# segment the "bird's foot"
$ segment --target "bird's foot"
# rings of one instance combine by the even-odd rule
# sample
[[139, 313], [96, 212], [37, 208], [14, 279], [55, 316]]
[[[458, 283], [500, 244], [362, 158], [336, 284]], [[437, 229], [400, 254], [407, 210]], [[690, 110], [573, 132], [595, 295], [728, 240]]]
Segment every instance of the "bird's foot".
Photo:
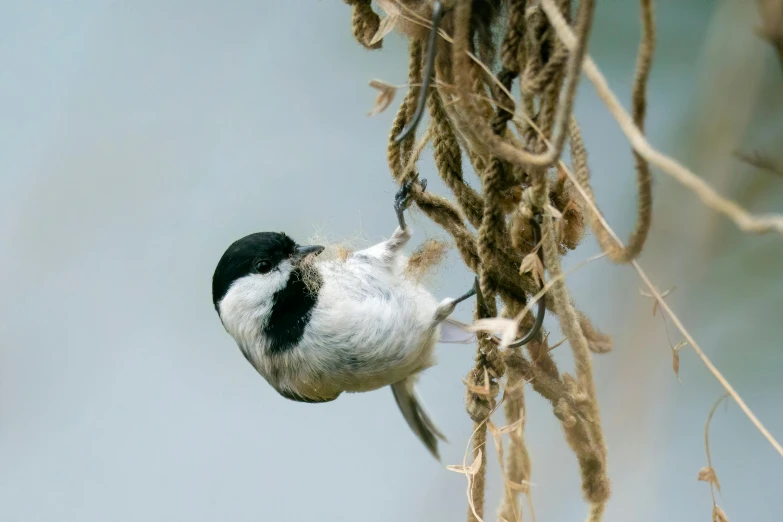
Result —
[[[404, 218], [404, 212], [407, 208], [410, 202], [411, 193], [415, 180], [412, 179], [402, 184], [398, 192], [396, 193], [394, 201], [394, 207], [400, 228], [405, 230], [406, 226]], [[427, 183], [426, 179], [421, 179], [418, 181], [422, 191], [426, 190]]]

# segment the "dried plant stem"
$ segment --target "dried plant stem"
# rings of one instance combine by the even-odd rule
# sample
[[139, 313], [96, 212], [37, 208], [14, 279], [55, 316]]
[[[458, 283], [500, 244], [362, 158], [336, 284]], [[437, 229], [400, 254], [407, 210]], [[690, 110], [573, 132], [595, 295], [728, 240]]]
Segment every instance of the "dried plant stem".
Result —
[[768, 441], [779, 454], [783, 457], [783, 448], [780, 444], [760, 421], [736, 391], [722, 374], [709, 359], [695, 340], [685, 328], [679, 319], [671, 309], [638, 263], [634, 261], [632, 264], [643, 281], [657, 301], [661, 309], [668, 314], [683, 336], [688, 342], [690, 347], [695, 351], [708, 369], [742, 410], [754, 425]]
[[[669, 306], [637, 261], [632, 261], [632, 265], [660, 307], [671, 319], [691, 347], [703, 362], [707, 368], [729, 394], [755, 426], [779, 454], [783, 457], [783, 448], [756, 416], [719, 370], [714, 365], [706, 355], [703, 350], [683, 325], [679, 318]], [[620, 246], [624, 246], [622, 242], [598, 209], [592, 197], [590, 197], [571, 171], [561, 162], [560, 167], [572, 181], [588, 207], [600, 223]]]
[[[728, 217], [744, 232], [761, 234], [773, 231], [783, 235], [783, 216], [773, 214], [758, 216], [751, 215], [736, 203], [719, 195], [713, 188], [694, 173], [673, 159], [661, 153], [651, 146], [639, 128], [634, 124], [633, 119], [625, 110], [609, 86], [605, 78], [588, 54], [584, 56], [583, 69], [586, 75], [594, 85], [599, 96], [604, 102], [637, 153], [652, 164], [658, 167], [695, 193], [707, 207]], [[541, 0], [541, 4], [560, 38], [572, 52], [577, 49], [578, 39], [558, 10], [553, 0]]]
[[[730, 395], [725, 393], [715, 402], [709, 413], [705, 426], [705, 448], [707, 459], [709, 469], [713, 471], [714, 475], [714, 468], [712, 464], [709, 442], [709, 430], [710, 424], [715, 412], [722, 401]], [[716, 504], [714, 489], [714, 481], [709, 482], [713, 505]]]

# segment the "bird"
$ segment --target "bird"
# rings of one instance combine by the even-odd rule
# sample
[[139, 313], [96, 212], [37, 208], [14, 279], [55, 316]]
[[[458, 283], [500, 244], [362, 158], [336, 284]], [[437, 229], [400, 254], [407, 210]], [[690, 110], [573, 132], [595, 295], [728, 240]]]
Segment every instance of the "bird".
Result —
[[[457, 305], [476, 294], [476, 284], [462, 296], [439, 301], [422, 285], [402, 275], [408, 259], [402, 250], [413, 235], [404, 218], [414, 181], [402, 183], [393, 200], [398, 225], [389, 239], [353, 253], [344, 260], [317, 259], [325, 247], [318, 245], [300, 245], [284, 232], [257, 232], [237, 240], [227, 248], [217, 264], [212, 281], [212, 296], [215, 309], [225, 329], [235, 341], [245, 358], [279, 395], [293, 401], [308, 403], [334, 402], [342, 393], [362, 393], [389, 387], [408, 426], [434, 457], [440, 461], [438, 442], [447, 440], [426, 411], [415, 388], [420, 373], [436, 364], [435, 347], [438, 342], [457, 343], [476, 342], [475, 334], [465, 329], [463, 324], [449, 318]], [[426, 179], [417, 182], [423, 191], [426, 187]]]

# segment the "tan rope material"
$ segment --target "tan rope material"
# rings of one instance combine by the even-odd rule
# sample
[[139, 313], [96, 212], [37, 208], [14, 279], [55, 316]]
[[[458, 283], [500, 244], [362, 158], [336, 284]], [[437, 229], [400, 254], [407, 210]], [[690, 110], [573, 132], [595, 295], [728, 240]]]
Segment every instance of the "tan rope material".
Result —
[[[504, 376], [505, 366], [501, 355], [495, 345], [489, 341], [487, 335], [479, 333], [477, 339], [479, 347], [476, 358], [476, 365], [468, 375], [469, 386], [466, 393], [466, 409], [474, 424], [472, 442], [474, 459], [480, 455], [481, 466], [472, 480], [471, 497], [472, 502], [468, 510], [468, 520], [475, 522], [484, 515], [486, 470], [487, 450], [486, 452], [487, 424], [491, 411], [495, 408], [495, 401], [499, 388], [496, 380]], [[476, 320], [497, 316], [497, 310], [494, 301], [484, 299], [480, 291], [477, 296], [477, 303], [475, 315]], [[488, 395], [475, 391], [483, 388], [488, 391]]]
[[380, 18], [373, 10], [371, 6], [371, 0], [343, 0], [353, 7], [352, 20], [352, 30], [355, 37], [364, 47], [371, 50], [382, 48], [382, 41], [371, 43], [380, 25]]
[[[481, 450], [480, 466], [470, 483], [468, 520], [481, 521], [485, 511], [487, 423], [501, 385], [504, 389], [504, 411], [509, 425], [513, 422], [506, 461], [501, 463], [507, 487], [498, 514], [505, 520], [522, 520], [518, 493], [531, 479], [532, 463], [524, 441], [525, 384], [549, 402], [580, 467], [583, 495], [589, 503], [588, 521], [601, 521], [610, 495], [607, 456], [592, 368], [592, 354], [609, 352], [612, 339], [597, 330], [584, 313], [576, 309], [565, 284], [560, 256], [578, 247], [588, 222], [605, 254], [616, 263], [631, 263], [660, 306], [716, 378], [781, 456], [783, 449], [701, 350], [635, 260], [645, 245], [653, 213], [650, 164], [656, 166], [694, 192], [706, 206], [732, 219], [741, 230], [751, 233], [783, 232], [783, 216], [751, 214], [723, 197], [697, 175], [651, 146], [644, 136], [647, 86], [655, 48], [653, 0], [640, 0], [642, 31], [633, 86], [631, 114], [627, 113], [586, 51], [595, 9], [595, 0], [579, 0], [573, 23], [574, 0], [443, 0], [447, 10], [439, 26], [432, 86], [425, 94], [431, 124], [417, 145], [414, 131], [398, 145], [393, 140], [412, 118], [419, 96], [433, 0], [378, 0], [399, 10], [400, 29], [410, 40], [409, 88], [392, 125], [388, 150], [388, 164], [396, 183], [417, 179], [416, 161], [430, 140], [438, 173], [454, 197], [453, 201], [414, 186], [413, 201], [424, 214], [451, 235], [465, 265], [479, 276], [482, 300], [477, 299], [476, 320], [497, 315], [497, 297], [503, 304], [502, 318], [514, 318], [521, 333], [529, 330], [533, 321], [528, 305], [546, 293], [547, 310], [556, 316], [575, 360], [575, 377], [559, 371], [542, 330], [524, 349], [501, 350], [480, 333], [475, 364], [468, 375], [466, 407], [475, 427], [471, 442], [475, 459]], [[638, 213], [627, 246], [612, 231], [595, 204], [585, 146], [572, 108], [581, 72], [587, 76], [629, 140], [633, 150], [638, 194]], [[380, 23], [368, 0], [346, 0], [353, 8], [353, 34], [364, 47], [378, 48], [381, 42], [371, 44]], [[480, 181], [480, 189], [469, 186], [465, 178], [463, 155], [467, 157]], [[538, 245], [531, 224], [532, 216], [543, 216], [543, 238]], [[560, 159], [568, 139], [574, 175]], [[492, 43], [492, 34], [504, 34], [499, 52]], [[530, 262], [543, 251], [542, 268]], [[511, 93], [514, 80], [519, 78], [518, 97]]]
[[[652, 187], [649, 163], [637, 152], [633, 150], [637, 174], [638, 198], [638, 215], [636, 225], [626, 246], [619, 246], [593, 214], [589, 214], [591, 227], [603, 251], [614, 261], [620, 263], [627, 263], [638, 257], [647, 238], [651, 222], [652, 210]], [[637, 66], [632, 95], [633, 113], [634, 123], [642, 130], [646, 111], [646, 86], [651, 67], [655, 42], [655, 31], [651, 0], [641, 0], [643, 34], [637, 58]], [[590, 176], [587, 161], [587, 154], [576, 119], [572, 117], [569, 123], [570, 150], [575, 174], [581, 185], [593, 199], [593, 193], [589, 180]]]
[[[548, 295], [552, 298], [562, 330], [568, 339], [574, 355], [577, 379], [574, 383], [578, 390], [573, 395], [580, 398], [579, 403], [582, 413], [587, 420], [586, 425], [590, 443], [590, 465], [582, 468], [584, 496], [593, 504], [604, 504], [609, 496], [609, 482], [606, 473], [606, 448], [601, 427], [599, 412], [592, 369], [592, 359], [587, 339], [581, 327], [578, 314], [574, 308], [567, 289], [562, 279], [556, 279]], [[562, 270], [553, 220], [549, 216], [545, 221], [545, 229], [549, 232], [544, 235], [544, 255], [550, 274], [560, 274]]]
[[[505, 0], [505, 18], [492, 11], [499, 1], [458, 0], [445, 3], [451, 8], [441, 20], [433, 83], [426, 93], [430, 122], [423, 139], [416, 143], [415, 131], [397, 144], [394, 139], [411, 119], [420, 96], [428, 33], [408, 29], [410, 58], [407, 91], [390, 129], [387, 160], [396, 183], [417, 179], [416, 161], [430, 141], [437, 171], [454, 198], [454, 202], [414, 185], [411, 198], [416, 207], [451, 236], [465, 265], [479, 276], [481, 303], [477, 304], [476, 319], [497, 316], [497, 297], [502, 301], [507, 316], [514, 317], [541, 288], [532, 272], [519, 273], [524, 259], [542, 247], [545, 268], [554, 279], [562, 272], [558, 257], [580, 244], [586, 221], [570, 180], [548, 168], [561, 154], [566, 137], [572, 138], [571, 109], [581, 64], [556, 37], [541, 6], [528, 0]], [[612, 341], [592, 325], [586, 316], [575, 309], [561, 280], [550, 289], [554, 299], [546, 299], [547, 309], [556, 314], [573, 350], [577, 365], [576, 379], [559, 372], [542, 331], [526, 347], [526, 355], [519, 349], [500, 350], [484, 333], [479, 335], [475, 366], [469, 371], [466, 408], [475, 425], [472, 445], [474, 458], [481, 452], [481, 466], [471, 481], [469, 520], [477, 521], [485, 515], [487, 419], [495, 406], [500, 380], [505, 377], [504, 411], [509, 423], [524, 420], [525, 396], [520, 385], [529, 382], [534, 391], [549, 401], [581, 468], [584, 497], [591, 503], [591, 520], [598, 520], [609, 494], [606, 455], [592, 375], [591, 354], [608, 351]], [[524, 437], [522, 421], [512, 431], [504, 469], [506, 480], [519, 486], [530, 482], [532, 468]], [[408, 22], [426, 27], [432, 12], [427, 1], [395, 0], [395, 4]], [[577, 58], [582, 55], [592, 19], [593, 0], [579, 3], [576, 27], [585, 33]], [[520, 514], [519, 487], [507, 488], [499, 514]], [[354, 8], [354, 34], [364, 46], [368, 21], [356, 21], [363, 2], [350, 2]], [[530, 220], [535, 213], [545, 213], [544, 243], [537, 245]], [[468, 158], [481, 183], [480, 190], [466, 183], [463, 154]], [[519, 77], [521, 93], [518, 105], [527, 118], [523, 121], [515, 117], [517, 102], [511, 92], [513, 83]], [[494, 48], [487, 33], [504, 32], [499, 50]], [[571, 9], [571, 0], [559, 0], [558, 7], [566, 17]], [[522, 319], [522, 327], [530, 329], [533, 316]], [[562, 214], [556, 226], [549, 209]], [[496, 76], [490, 72], [495, 60], [501, 65]], [[507, 127], [512, 120], [517, 134]]]

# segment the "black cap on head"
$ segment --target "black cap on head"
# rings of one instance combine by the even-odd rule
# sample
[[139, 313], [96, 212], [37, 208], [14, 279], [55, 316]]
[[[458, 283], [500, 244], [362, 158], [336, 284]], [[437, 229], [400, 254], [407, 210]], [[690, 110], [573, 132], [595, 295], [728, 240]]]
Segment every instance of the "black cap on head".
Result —
[[295, 241], [283, 233], [271, 232], [259, 232], [244, 237], [234, 242], [225, 252], [218, 263], [213, 276], [212, 287], [213, 303], [217, 310], [217, 305], [227, 292], [229, 288], [234, 281], [251, 273], [262, 273], [270, 270], [277, 266], [281, 261], [296, 254], [298, 247]]

